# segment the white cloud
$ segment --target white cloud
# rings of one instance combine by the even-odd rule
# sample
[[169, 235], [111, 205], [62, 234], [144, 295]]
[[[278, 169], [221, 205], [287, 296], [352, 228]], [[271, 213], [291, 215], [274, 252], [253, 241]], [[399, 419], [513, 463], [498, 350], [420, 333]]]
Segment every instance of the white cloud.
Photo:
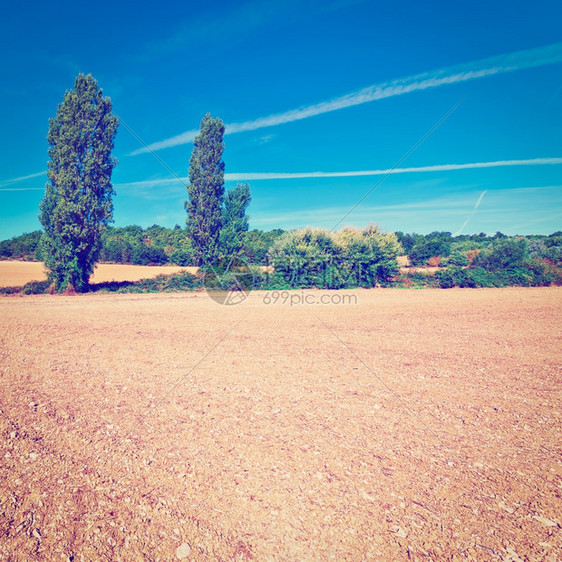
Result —
[[[226, 125], [225, 134], [239, 133], [284, 124], [349, 107], [385, 98], [393, 97], [416, 91], [469, 81], [484, 77], [562, 62], [562, 42], [551, 45], [488, 58], [464, 64], [436, 70], [367, 87], [331, 100], [322, 102], [248, 121]], [[183, 133], [136, 150], [129, 155], [135, 155], [189, 143], [198, 134], [199, 130], [190, 130]]]

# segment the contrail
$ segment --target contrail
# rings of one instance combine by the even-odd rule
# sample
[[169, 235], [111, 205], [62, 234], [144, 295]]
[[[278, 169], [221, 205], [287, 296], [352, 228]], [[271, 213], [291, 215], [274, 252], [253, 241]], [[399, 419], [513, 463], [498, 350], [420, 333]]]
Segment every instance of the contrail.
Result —
[[[562, 156], [553, 158], [543, 158], [493, 161], [458, 164], [449, 164], [402, 168], [353, 171], [325, 172], [267, 173], [252, 172], [246, 173], [224, 173], [224, 181], [248, 181], [290, 179], [323, 178], [375, 176], [391, 174], [420, 173], [499, 167], [518, 166], [557, 165], [562, 164]], [[140, 188], [147, 188], [180, 182], [184, 184], [188, 182], [188, 177], [173, 178], [150, 180], [145, 180], [116, 184], [115, 187]]]
[[[278, 173], [272, 172], [224, 173], [224, 181], [250, 181], [290, 179], [325, 178], [376, 176], [389, 174], [424, 173], [498, 167], [523, 166], [556, 165], [562, 164], [562, 157], [504, 160], [458, 164], [446, 164], [415, 167], [351, 171], [324, 172], [320, 171], [312, 172], [284, 172]], [[179, 177], [151, 180], [144, 180], [115, 184], [115, 187], [138, 188], [147, 188], [180, 182], [184, 184], [188, 183], [188, 177]], [[41, 190], [45, 188], [0, 188], [0, 191], [24, 191]], [[19, 180], [20, 178], [0, 182], [0, 186], [9, 184]], [[37, 173], [25, 177], [30, 178], [39, 176], [44, 173]]]
[[480, 205], [482, 200], [484, 196], [487, 192], [487, 190], [486, 190], [482, 192], [477, 201], [474, 208], [474, 211], [476, 211]]
[[322, 172], [271, 173], [225, 173], [225, 180], [238, 181], [285, 179], [319, 178], [342, 177], [379, 176], [377, 175], [412, 173], [422, 173], [447, 171], [484, 168], [533, 165], [551, 165], [562, 164], [562, 158], [536, 158], [534, 159], [508, 160], [459, 164], [449, 164], [389, 169], [364, 170], [356, 171]]
[[[334, 99], [249, 121], [227, 124], [225, 134], [230, 134], [270, 127], [305, 119], [310, 117], [377, 100], [401, 95], [415, 91], [424, 90], [450, 84], [460, 83], [495, 75], [562, 62], [562, 42], [547, 46], [505, 54], [463, 64], [444, 68], [370, 86]], [[171, 147], [190, 143], [199, 132], [198, 130], [189, 130], [173, 137], [153, 143], [130, 153], [130, 155], [136, 155]]]
[[44, 191], [45, 188], [39, 188], [30, 187], [26, 188], [0, 188], [0, 192], [7, 192], [11, 191], [12, 192], [16, 191], [20, 192], [27, 191]]
[[464, 229], [472, 218], [478, 209], [481, 203], [484, 196], [487, 192], [487, 189], [480, 194], [480, 195], [473, 209], [461, 227], [457, 232], [453, 234], [453, 236], [457, 236], [461, 234]]
[[47, 171], [41, 171], [43, 172], [39, 172], [24, 176], [22, 176], [6, 180], [0, 182], [0, 187], [4, 187], [11, 184], [19, 182], [38, 177], [43, 176], [47, 174]]

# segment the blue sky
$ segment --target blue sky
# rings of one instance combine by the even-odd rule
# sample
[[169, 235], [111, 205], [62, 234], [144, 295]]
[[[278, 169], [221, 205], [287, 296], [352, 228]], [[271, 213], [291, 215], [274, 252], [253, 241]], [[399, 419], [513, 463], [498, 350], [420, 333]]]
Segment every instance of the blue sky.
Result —
[[0, 102], [2, 167], [0, 171], [0, 240], [39, 228], [37, 214], [46, 179], [48, 121], [79, 72], [93, 73], [121, 120], [114, 153], [119, 161], [112, 178], [116, 189], [114, 225], [184, 225], [186, 189], [176, 177], [186, 179], [192, 139], [206, 111], [227, 123], [225, 139], [226, 188], [248, 180], [254, 198], [249, 209], [251, 227], [261, 229], [378, 224], [385, 230], [462, 232], [547, 233], [562, 229], [562, 4], [557, 1], [409, 2], [396, 3], [354, 0], [262, 1], [244, 2], [138, 2], [134, 5], [117, 1], [91, 4], [53, 1], [6, 4], [0, 24], [1, 69]]

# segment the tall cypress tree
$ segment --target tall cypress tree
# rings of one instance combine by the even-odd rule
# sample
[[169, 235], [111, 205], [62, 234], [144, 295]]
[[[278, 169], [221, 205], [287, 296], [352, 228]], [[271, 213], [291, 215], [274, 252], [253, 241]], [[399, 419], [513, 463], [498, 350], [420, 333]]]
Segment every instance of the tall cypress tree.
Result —
[[40, 220], [43, 226], [42, 249], [44, 260], [56, 290], [73, 289], [80, 292], [85, 291], [101, 249], [101, 236], [105, 227], [112, 219], [113, 210], [112, 197], [114, 191], [111, 182], [112, 171], [117, 162], [111, 155], [119, 120], [112, 112], [112, 104], [109, 97], [104, 97], [93, 76], [80, 73], [75, 80], [74, 89], [67, 91], [54, 119], [50, 119], [48, 138], [49, 146], [48, 181], [44, 198], [40, 206]]
[[212, 263], [217, 257], [219, 236], [222, 224], [222, 206], [224, 195], [224, 163], [221, 159], [224, 148], [223, 138], [225, 127], [220, 118], [213, 119], [209, 113], [201, 120], [200, 134], [194, 138], [194, 146], [190, 160], [188, 193], [189, 199], [184, 205], [187, 212], [187, 230], [191, 239], [198, 265], [204, 265]]

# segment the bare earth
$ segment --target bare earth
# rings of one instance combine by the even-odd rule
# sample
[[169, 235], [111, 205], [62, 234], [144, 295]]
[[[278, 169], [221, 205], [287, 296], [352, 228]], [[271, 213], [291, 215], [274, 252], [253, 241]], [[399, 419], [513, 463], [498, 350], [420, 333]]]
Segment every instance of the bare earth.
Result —
[[[562, 456], [560, 352], [561, 348], [562, 288], [471, 290], [377, 290], [333, 293], [316, 291], [290, 293], [293, 303], [264, 304], [273, 293], [254, 293], [238, 306], [219, 306], [204, 294], [0, 297], [0, 479], [0, 559], [5, 560], [419, 560], [556, 560], [562, 551]], [[339, 298], [357, 296], [357, 304], [312, 304], [323, 296]], [[311, 303], [295, 304], [298, 295]]]
[[[114, 264], [98, 264], [90, 280], [91, 283], [98, 283], [114, 281], [137, 281], [144, 278], [151, 278], [161, 274], [167, 275], [183, 271], [195, 272], [198, 268], [192, 267], [166, 266], [149, 266]], [[39, 262], [25, 262], [13, 260], [0, 261], [0, 287], [21, 286], [31, 281], [42, 281], [47, 279], [43, 264]]]

